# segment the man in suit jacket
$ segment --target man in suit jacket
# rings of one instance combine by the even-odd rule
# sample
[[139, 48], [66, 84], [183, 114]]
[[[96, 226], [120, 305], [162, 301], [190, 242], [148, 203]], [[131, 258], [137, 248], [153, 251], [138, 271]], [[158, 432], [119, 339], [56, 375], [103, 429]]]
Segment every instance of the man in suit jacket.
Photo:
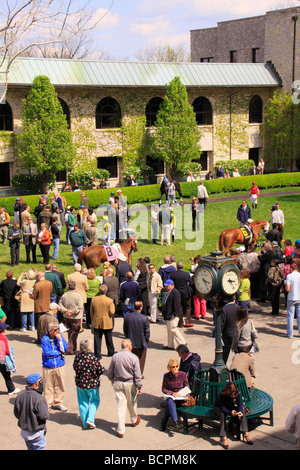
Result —
[[107, 275], [103, 281], [103, 285], [106, 285], [108, 289], [107, 292], [106, 296], [112, 299], [115, 305], [115, 306], [119, 305], [119, 282], [118, 278], [114, 276], [114, 272], [112, 268], [108, 268], [107, 271]]
[[[51, 302], [50, 297], [52, 293], [52, 283], [44, 278], [44, 272], [38, 272], [36, 277], [37, 281], [33, 287], [33, 292], [28, 295], [34, 300], [35, 325], [38, 325], [39, 317], [49, 311], [49, 307]], [[38, 334], [37, 343], [40, 344], [41, 339]]]
[[181, 298], [181, 305], [182, 315], [186, 317], [186, 321], [185, 326], [190, 327], [195, 326], [191, 322], [192, 295], [192, 290], [193, 282], [192, 278], [189, 273], [183, 271], [183, 262], [177, 262], [177, 271], [171, 274], [170, 277], [174, 282], [175, 288], [180, 292]]
[[143, 374], [145, 363], [148, 344], [150, 337], [150, 329], [148, 317], [142, 313], [143, 305], [142, 301], [136, 301], [134, 304], [134, 311], [127, 314], [124, 319], [123, 329], [125, 337], [131, 340], [132, 344], [132, 352], [137, 355], [140, 361], [140, 365], [141, 373]]
[[178, 290], [175, 288], [173, 280], [170, 279], [165, 282], [164, 286], [166, 287], [167, 292], [167, 296], [165, 302], [162, 306], [163, 315], [167, 328], [168, 344], [162, 348], [164, 349], [171, 350], [175, 350], [175, 344], [176, 342], [176, 347], [181, 344], [186, 344], [186, 341], [178, 328], [178, 314], [181, 310], [181, 296]]
[[223, 359], [225, 364], [227, 362], [231, 348], [232, 342], [236, 327], [236, 314], [238, 306], [235, 302], [234, 297], [228, 298], [228, 304], [221, 309], [221, 330], [223, 345]]
[[120, 285], [119, 298], [122, 305], [122, 310], [124, 318], [130, 311], [133, 311], [135, 301], [141, 300], [141, 290], [139, 284], [133, 280], [133, 273], [129, 272], [126, 275], [126, 280], [122, 283]]
[[126, 258], [125, 255], [121, 254], [119, 255], [118, 256], [118, 263], [116, 267], [116, 276], [118, 279], [120, 284], [126, 280], [126, 276], [127, 272], [133, 272], [130, 264], [128, 263]]
[[36, 244], [37, 236], [38, 232], [37, 225], [33, 223], [32, 217], [28, 217], [28, 223], [24, 225], [22, 229], [23, 231], [23, 239], [25, 247], [26, 253], [26, 264], [30, 264], [30, 253], [32, 253], [32, 261], [35, 265], [37, 263], [36, 254]]
[[99, 289], [99, 296], [96, 296], [92, 299], [90, 308], [91, 326], [93, 328], [94, 338], [94, 352], [98, 359], [102, 358], [101, 352], [102, 338], [104, 333], [107, 348], [108, 352], [108, 356], [112, 356], [115, 352], [112, 338], [112, 332], [114, 323], [114, 319], [115, 307], [113, 300], [106, 296], [108, 289], [106, 285], [101, 285]]

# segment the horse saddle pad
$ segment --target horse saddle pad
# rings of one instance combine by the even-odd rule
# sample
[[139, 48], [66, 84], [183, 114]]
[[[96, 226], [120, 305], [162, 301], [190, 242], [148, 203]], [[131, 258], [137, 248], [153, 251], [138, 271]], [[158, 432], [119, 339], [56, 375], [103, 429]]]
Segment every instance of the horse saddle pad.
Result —
[[249, 226], [245, 225], [245, 226], [240, 228], [241, 231], [244, 238], [244, 243], [247, 244], [251, 244], [253, 235], [252, 232], [251, 228]]
[[103, 244], [103, 247], [105, 250], [107, 261], [112, 262], [113, 262], [117, 259], [118, 253], [117, 249], [116, 249], [115, 245], [111, 246], [104, 246]]

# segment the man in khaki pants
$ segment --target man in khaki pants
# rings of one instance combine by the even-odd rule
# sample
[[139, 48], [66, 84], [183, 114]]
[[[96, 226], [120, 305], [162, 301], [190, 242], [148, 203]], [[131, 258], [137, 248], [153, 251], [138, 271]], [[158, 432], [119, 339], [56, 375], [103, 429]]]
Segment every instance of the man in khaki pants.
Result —
[[162, 278], [158, 272], [157, 273], [154, 264], [149, 264], [149, 272], [147, 278], [148, 297], [149, 303], [150, 316], [149, 323], [155, 323], [159, 321], [158, 304], [158, 299], [163, 286]]
[[65, 374], [64, 370], [65, 362], [65, 353], [68, 348], [66, 341], [59, 331], [59, 327], [57, 323], [51, 322], [48, 327], [48, 333], [41, 339], [42, 353], [43, 377], [43, 393], [49, 408], [57, 409], [61, 411], [66, 411], [67, 409], [63, 404], [63, 400], [65, 388]]
[[141, 393], [142, 383], [142, 375], [140, 369], [139, 360], [137, 356], [132, 353], [132, 344], [130, 339], [124, 339], [121, 344], [122, 350], [114, 355], [113, 357], [106, 376], [111, 380], [116, 397], [118, 406], [118, 418], [117, 437], [122, 438], [125, 432], [125, 421], [127, 408], [129, 412], [132, 427], [136, 427], [140, 422], [140, 418], [137, 414], [137, 395]]

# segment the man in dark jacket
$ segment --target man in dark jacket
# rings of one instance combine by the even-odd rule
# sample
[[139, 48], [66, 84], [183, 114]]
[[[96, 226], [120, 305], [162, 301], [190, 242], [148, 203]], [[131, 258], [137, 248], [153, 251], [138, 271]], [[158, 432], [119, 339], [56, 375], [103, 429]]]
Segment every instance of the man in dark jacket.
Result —
[[268, 291], [268, 287], [266, 283], [267, 278], [269, 270], [271, 266], [271, 263], [275, 256], [274, 252], [273, 252], [271, 243], [264, 242], [263, 250], [258, 252], [258, 259], [261, 263], [259, 272], [260, 278], [260, 295], [259, 302], [266, 302]]
[[118, 278], [114, 276], [114, 272], [112, 268], [108, 267], [106, 272], [107, 274], [103, 281], [103, 285], [106, 285], [108, 289], [106, 296], [110, 298], [114, 301], [115, 306], [119, 305], [119, 282]]
[[170, 279], [174, 281], [175, 288], [180, 292], [181, 298], [181, 305], [182, 315], [186, 317], [186, 321], [185, 326], [190, 327], [195, 326], [191, 322], [191, 318], [192, 298], [193, 292], [192, 288], [193, 284], [193, 280], [190, 274], [184, 271], [183, 270], [183, 262], [177, 262], [177, 271], [176, 271], [170, 275]]
[[140, 301], [136, 301], [134, 304], [134, 311], [129, 313], [125, 316], [124, 321], [123, 329], [125, 337], [131, 340], [132, 344], [132, 352], [137, 355], [140, 361], [140, 365], [141, 373], [143, 374], [145, 363], [148, 344], [150, 337], [150, 331], [149, 320], [146, 315], [142, 314], [143, 308], [143, 303]]
[[178, 315], [181, 311], [181, 296], [179, 291], [175, 288], [173, 280], [170, 279], [165, 282], [164, 287], [166, 287], [167, 292], [167, 296], [165, 302], [162, 306], [162, 311], [163, 315], [167, 328], [167, 332], [168, 342], [167, 346], [164, 346], [163, 349], [174, 350], [175, 343], [177, 343], [176, 347], [181, 344], [187, 344], [182, 334], [178, 328]]
[[186, 345], [182, 344], [177, 347], [176, 350], [181, 360], [179, 370], [185, 372], [188, 378], [189, 385], [191, 390], [192, 390], [194, 379], [194, 374], [197, 372], [201, 372], [202, 369], [201, 364], [201, 357], [197, 353], [193, 353], [189, 351], [189, 349]]
[[46, 444], [46, 421], [49, 417], [48, 405], [46, 400], [38, 390], [39, 384], [41, 377], [39, 374], [31, 374], [26, 378], [27, 388], [19, 393], [15, 400], [14, 409], [14, 414], [18, 421], [18, 425], [21, 429], [21, 435], [24, 439], [28, 450], [45, 450]]
[[120, 284], [126, 280], [126, 276], [127, 272], [133, 272], [130, 264], [128, 263], [126, 258], [125, 255], [121, 254], [119, 254], [117, 260], [118, 258], [118, 263], [116, 267], [116, 276], [119, 281]]
[[238, 306], [235, 302], [234, 296], [228, 299], [228, 304], [221, 309], [221, 330], [223, 345], [223, 358], [225, 365], [227, 361], [230, 353], [232, 342], [236, 327], [236, 314]]
[[129, 272], [126, 275], [126, 280], [120, 284], [119, 299], [122, 305], [123, 316], [127, 315], [129, 312], [134, 310], [134, 304], [136, 301], [141, 299], [141, 290], [139, 284], [133, 280], [133, 273]]
[[251, 210], [247, 203], [247, 201], [243, 200], [242, 203], [238, 209], [237, 214], [237, 219], [240, 223], [240, 227], [245, 226], [243, 225], [247, 224], [248, 219], [251, 219]]
[[10, 326], [10, 328], [14, 329], [16, 325], [16, 321], [18, 301], [14, 298], [19, 289], [17, 285], [17, 280], [13, 278], [13, 272], [9, 270], [6, 274], [6, 278], [2, 281], [0, 289], [0, 295], [3, 297], [4, 305], [3, 309], [7, 317], [7, 322]]
[[[176, 272], [176, 268], [172, 263], [171, 265], [171, 260], [170, 256], [165, 256], [164, 259], [164, 263], [159, 269], [158, 273], [161, 277], [163, 284], [169, 279], [172, 273]], [[166, 289], [164, 287], [161, 292], [161, 303], [164, 303], [167, 293]]]

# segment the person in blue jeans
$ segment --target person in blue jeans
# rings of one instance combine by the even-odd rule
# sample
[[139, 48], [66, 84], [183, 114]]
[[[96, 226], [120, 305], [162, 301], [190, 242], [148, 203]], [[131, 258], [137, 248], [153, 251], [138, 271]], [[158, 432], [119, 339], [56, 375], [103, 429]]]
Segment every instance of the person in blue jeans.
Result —
[[80, 353], [75, 356], [73, 367], [75, 371], [75, 382], [77, 390], [77, 396], [80, 415], [83, 427], [93, 429], [96, 427], [95, 422], [95, 415], [100, 404], [100, 396], [99, 392], [100, 384], [100, 376], [105, 371], [99, 360], [92, 352], [92, 340], [89, 338], [80, 342]]
[[26, 389], [20, 392], [15, 400], [14, 409], [14, 414], [18, 421], [18, 425], [21, 429], [21, 434], [26, 444], [28, 450], [45, 450], [46, 446], [46, 422], [49, 417], [49, 413], [47, 401], [39, 391], [39, 384], [41, 377], [39, 373], [29, 374], [26, 380], [27, 385]]
[[291, 265], [292, 273], [288, 274], [284, 282], [286, 291], [288, 292], [287, 299], [287, 336], [291, 339], [293, 336], [293, 323], [295, 312], [297, 319], [297, 328], [300, 335], [300, 274], [298, 270], [298, 267], [295, 263]]
[[179, 363], [174, 359], [170, 359], [166, 368], [170, 371], [168, 373], [164, 374], [162, 388], [162, 392], [164, 393], [165, 403], [166, 404], [164, 414], [161, 422], [160, 429], [161, 431], [165, 431], [169, 418], [171, 418], [176, 428], [178, 427], [177, 406], [181, 406], [185, 400], [188, 393], [181, 398], [178, 393], [186, 387], [190, 390], [187, 376], [185, 372], [179, 370]]
[[53, 256], [52, 254], [52, 259], [56, 260], [58, 258], [58, 254], [60, 241], [60, 230], [58, 225], [57, 224], [58, 220], [57, 218], [53, 218], [53, 222], [51, 226], [52, 239], [54, 247]]

